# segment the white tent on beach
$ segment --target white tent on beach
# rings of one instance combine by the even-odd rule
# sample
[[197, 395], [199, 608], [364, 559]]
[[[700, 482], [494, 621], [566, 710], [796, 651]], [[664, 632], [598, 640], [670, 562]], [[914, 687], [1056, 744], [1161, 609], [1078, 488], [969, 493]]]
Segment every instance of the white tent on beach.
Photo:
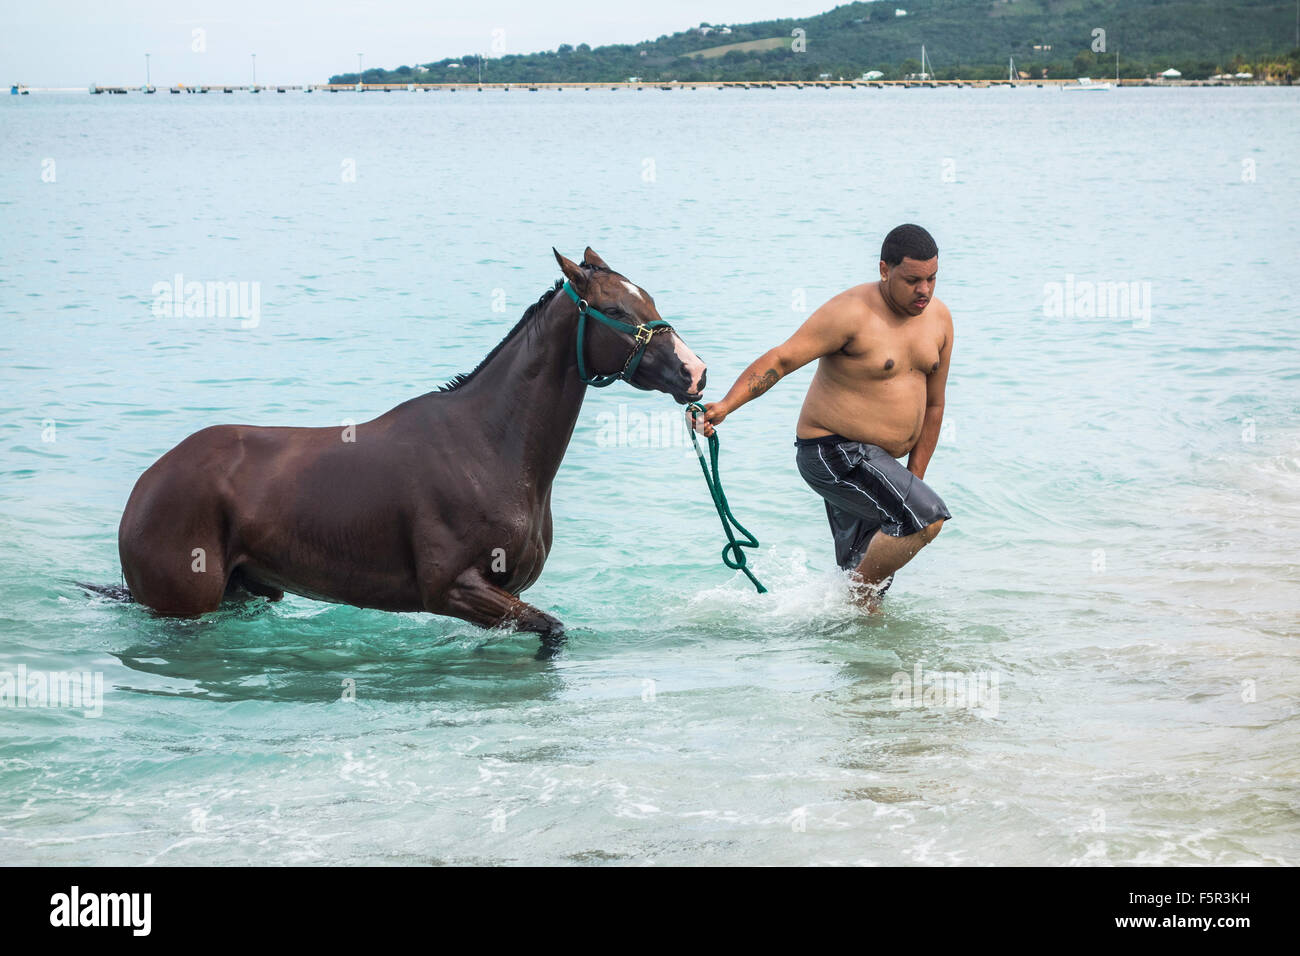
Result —
[[1171, 68], [1159, 74], [1160, 77], [1166, 79], [1172, 79], [1179, 78], [1182, 76], [1181, 72], [1173, 68]]

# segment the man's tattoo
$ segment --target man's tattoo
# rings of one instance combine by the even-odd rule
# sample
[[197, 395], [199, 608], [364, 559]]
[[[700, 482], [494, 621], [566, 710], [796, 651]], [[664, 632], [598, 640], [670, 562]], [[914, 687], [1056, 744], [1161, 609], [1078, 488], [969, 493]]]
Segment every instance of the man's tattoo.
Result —
[[772, 387], [777, 381], [779, 377], [777, 371], [773, 369], [768, 369], [761, 377], [755, 373], [751, 373], [749, 384], [749, 390], [751, 397], [756, 397]]

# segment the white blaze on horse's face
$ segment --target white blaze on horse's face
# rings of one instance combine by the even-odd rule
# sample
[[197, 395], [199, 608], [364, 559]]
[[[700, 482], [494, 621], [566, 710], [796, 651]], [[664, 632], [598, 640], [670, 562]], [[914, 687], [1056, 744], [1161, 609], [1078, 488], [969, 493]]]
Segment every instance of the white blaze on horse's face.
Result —
[[[702, 397], [706, 370], [706, 365], [685, 343], [674, 330], [668, 332], [675, 356], [685, 370], [689, 382], [688, 391], [692, 397]], [[651, 300], [643, 291], [628, 280], [623, 279], [622, 283], [631, 295], [641, 302], [651, 305]], [[657, 311], [653, 313], [655, 318], [659, 318]]]
[[674, 331], [670, 333], [675, 355], [682, 363], [686, 369], [690, 379], [689, 391], [694, 395], [700, 395], [703, 390], [703, 379], [706, 371], [706, 367], [702, 360], [691, 350]]

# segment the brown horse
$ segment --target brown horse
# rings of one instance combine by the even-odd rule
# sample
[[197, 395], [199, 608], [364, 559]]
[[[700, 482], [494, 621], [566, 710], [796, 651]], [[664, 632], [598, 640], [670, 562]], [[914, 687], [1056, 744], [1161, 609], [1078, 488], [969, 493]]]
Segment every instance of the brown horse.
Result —
[[[547, 644], [561, 639], [563, 624], [517, 596], [538, 579], [552, 543], [551, 487], [574, 429], [587, 387], [578, 369], [581, 350], [587, 375], [624, 377], [636, 388], [666, 392], [682, 405], [702, 396], [706, 366], [661, 319], [650, 296], [610, 268], [588, 247], [581, 266], [554, 252], [567, 283], [557, 281], [473, 371], [353, 428], [213, 426], [192, 434], [141, 475], [125, 508], [119, 531], [119, 554], [130, 597], [164, 616], [194, 616], [215, 610], [226, 596], [260, 595], [278, 601], [286, 591], [319, 600], [390, 611], [426, 611], [462, 619], [485, 628], [508, 626], [538, 633]], [[578, 322], [583, 309], [600, 311], [599, 321]], [[584, 323], [586, 342], [575, 341]]]

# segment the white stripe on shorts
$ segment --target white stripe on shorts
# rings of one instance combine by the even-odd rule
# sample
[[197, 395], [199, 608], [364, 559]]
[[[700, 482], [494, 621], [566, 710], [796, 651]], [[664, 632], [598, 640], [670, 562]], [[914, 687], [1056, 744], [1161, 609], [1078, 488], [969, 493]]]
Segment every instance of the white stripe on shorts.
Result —
[[[828, 473], [830, 474], [836, 483], [844, 484], [858, 491], [869, 499], [877, 509], [880, 514], [892, 520], [889, 512], [882, 508], [878, 501], [863, 489], [850, 481], [838, 478], [826, 462], [822, 453], [822, 447], [820, 443], [817, 446], [819, 456]], [[846, 463], [847, 465], [847, 457], [845, 456]], [[842, 448], [840, 453], [843, 455]], [[852, 467], [850, 464], [850, 472]]]
[[910, 508], [907, 504], [905, 498], [885, 475], [864, 459], [863, 464], [885, 481], [899, 498], [900, 503], [912, 517], [918, 526], [918, 530], [924, 529], [926, 526]]

